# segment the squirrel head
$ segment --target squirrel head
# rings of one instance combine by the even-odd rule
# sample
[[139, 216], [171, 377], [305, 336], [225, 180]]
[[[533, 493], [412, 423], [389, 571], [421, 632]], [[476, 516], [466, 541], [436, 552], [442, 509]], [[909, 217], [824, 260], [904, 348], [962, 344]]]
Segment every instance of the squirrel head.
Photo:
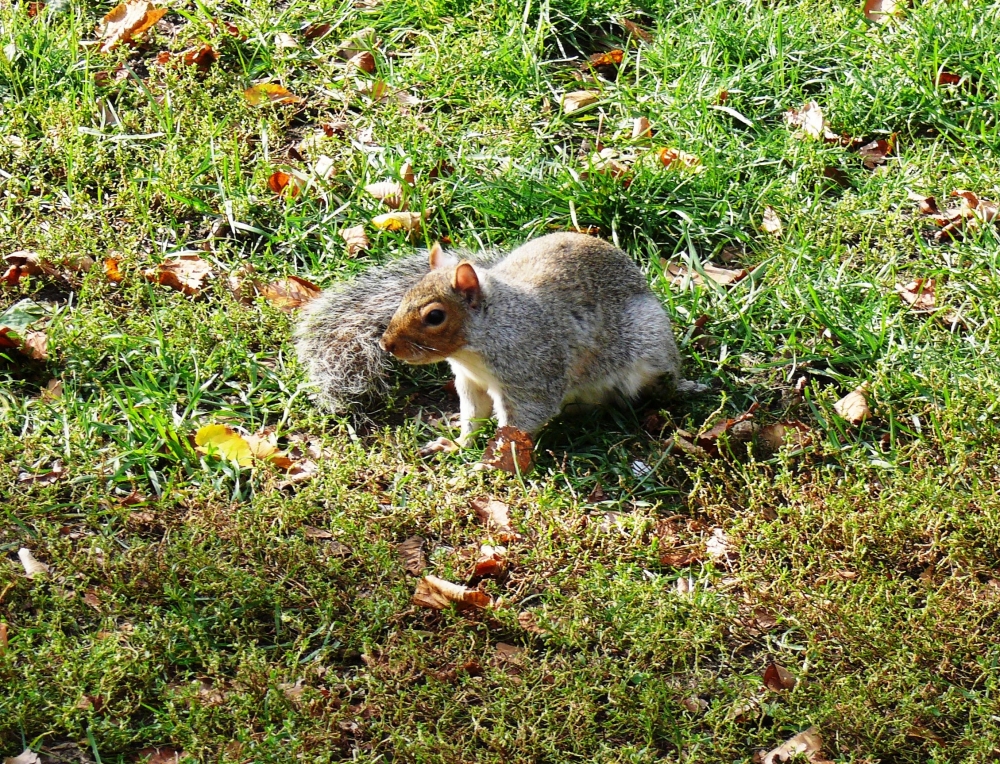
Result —
[[482, 298], [479, 278], [472, 264], [447, 255], [442, 250], [439, 244], [435, 243], [429, 253], [431, 271], [405, 294], [380, 341], [381, 348], [405, 362], [411, 364], [426, 364], [442, 361], [467, 344], [465, 331], [470, 313], [478, 307]]

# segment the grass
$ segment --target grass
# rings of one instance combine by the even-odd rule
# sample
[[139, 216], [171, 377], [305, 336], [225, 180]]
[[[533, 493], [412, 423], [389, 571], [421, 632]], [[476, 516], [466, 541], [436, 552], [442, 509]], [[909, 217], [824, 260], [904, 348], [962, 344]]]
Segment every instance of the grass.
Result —
[[[185, 752], [196, 761], [629, 762], [742, 762], [815, 724], [828, 758], [842, 763], [991, 762], [1000, 759], [998, 412], [998, 230], [987, 225], [956, 242], [935, 242], [908, 197], [968, 188], [995, 200], [999, 194], [1000, 11], [996, 5], [922, 1], [887, 24], [871, 25], [855, 4], [550, 0], [540, 4], [435, 1], [176, 4], [143, 45], [102, 54], [83, 44], [109, 5], [53, 3], [32, 19], [27, 2], [0, 7], [4, 55], [0, 63], [0, 241], [53, 263], [88, 255], [98, 267], [0, 286], [0, 308], [29, 297], [48, 309], [49, 359], [34, 362], [11, 350], [0, 361], [0, 622], [0, 749], [6, 757], [31, 746], [50, 761], [133, 762], [149, 746]], [[552, 423], [539, 438], [536, 470], [522, 478], [473, 471], [480, 450], [424, 461], [416, 450], [438, 432], [426, 421], [454, 408], [434, 374], [401, 375], [395, 398], [363, 428], [315, 409], [290, 347], [291, 318], [261, 299], [244, 306], [227, 290], [225, 276], [249, 264], [265, 279], [294, 273], [327, 285], [445, 235], [457, 246], [508, 245], [572, 224], [598, 227], [644, 265], [675, 322], [691, 376], [713, 390], [660, 411], [615, 411]], [[509, 575], [483, 584], [499, 604], [480, 614], [417, 609], [395, 545], [416, 534], [427, 539], [428, 573], [463, 582], [487, 534], [469, 506], [480, 495], [505, 501], [522, 540], [508, 544]], [[193, 432], [212, 421], [308, 436], [325, 451], [313, 480], [282, 489], [283, 474], [264, 465], [240, 471], [194, 451]], [[371, 252], [351, 259], [338, 233], [383, 211], [362, 186], [398, 176], [406, 160], [418, 175], [410, 206], [433, 210], [420, 242], [370, 228]], [[775, 453], [723, 436], [718, 456], [691, 456], [668, 446], [677, 429], [699, 433], [755, 404], [758, 423], [797, 420], [810, 426], [810, 445]], [[293, 201], [272, 194], [266, 180], [277, 168], [301, 165], [287, 149], [338, 119], [348, 126], [306, 152], [332, 157], [336, 173]], [[897, 136], [885, 165], [868, 170], [854, 148], [798, 138], [781, 116], [815, 99], [836, 132], [867, 140]], [[220, 275], [197, 300], [144, 281], [141, 271], [182, 250], [198, 250]], [[377, 78], [420, 103], [359, 96], [336, 53], [347, 37], [373, 26]], [[725, 249], [752, 275], [733, 286], [671, 285], [660, 258], [720, 264]], [[907, 309], [893, 287], [916, 278], [936, 278], [938, 304], [961, 313], [964, 329]], [[717, 527], [729, 538], [729, 556], [673, 567], [660, 559], [677, 544], [701, 549]], [[875, 418], [854, 428], [833, 413], [833, 402], [866, 381]], [[208, 70], [154, 64], [157, 52], [208, 44], [221, 56]], [[241, 91], [262, 78], [282, 83], [305, 103], [252, 108]], [[625, 182], [587, 167], [598, 142], [639, 158]], [[586, 56], [618, 47], [626, 53], [617, 75], [581, 83]], [[668, 145], [700, 156], [704, 172], [664, 170], [651, 153]], [[567, 116], [559, 106], [563, 91], [599, 89], [599, 105]], [[794, 690], [768, 691], [761, 676], [772, 660], [798, 678]], [[24, 578], [15, 552], [25, 546], [52, 569], [46, 580]], [[631, 120], [645, 115], [655, 128], [651, 142], [631, 141]], [[785, 223], [780, 239], [758, 228], [769, 205]], [[119, 257], [125, 280], [111, 284], [99, 263]], [[329, 22], [331, 34], [307, 43], [300, 27]], [[622, 18], [652, 30], [651, 43], [630, 38]], [[65, 472], [53, 480], [26, 481], [60, 460]], [[276, 50], [277, 32], [291, 33], [301, 47]], [[101, 103], [113, 105], [119, 124], [100, 124]], [[50, 378], [63, 382], [61, 398], [40, 396]], [[245, 39], [226, 34], [212, 19], [234, 22]], [[937, 85], [941, 71], [962, 76], [961, 85]], [[327, 530], [349, 553], [309, 532]]]

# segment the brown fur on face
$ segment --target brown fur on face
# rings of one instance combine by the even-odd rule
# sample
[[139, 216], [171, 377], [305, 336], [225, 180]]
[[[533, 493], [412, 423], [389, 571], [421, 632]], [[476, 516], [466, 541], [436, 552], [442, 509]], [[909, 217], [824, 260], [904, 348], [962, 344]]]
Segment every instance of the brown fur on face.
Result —
[[[456, 267], [431, 271], [406, 294], [390, 322], [380, 341], [382, 348], [406, 363], [417, 365], [442, 361], [466, 345], [466, 336], [463, 328], [468, 320], [469, 305], [453, 285]], [[445, 317], [438, 323], [441, 312]]]

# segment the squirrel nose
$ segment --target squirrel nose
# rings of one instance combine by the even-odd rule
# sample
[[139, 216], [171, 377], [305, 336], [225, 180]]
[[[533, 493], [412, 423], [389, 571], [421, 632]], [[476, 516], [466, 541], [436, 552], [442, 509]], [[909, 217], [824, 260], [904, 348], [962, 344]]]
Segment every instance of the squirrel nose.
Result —
[[391, 340], [387, 340], [384, 335], [380, 340], [380, 344], [383, 350], [393, 355], [396, 348], [396, 343]]

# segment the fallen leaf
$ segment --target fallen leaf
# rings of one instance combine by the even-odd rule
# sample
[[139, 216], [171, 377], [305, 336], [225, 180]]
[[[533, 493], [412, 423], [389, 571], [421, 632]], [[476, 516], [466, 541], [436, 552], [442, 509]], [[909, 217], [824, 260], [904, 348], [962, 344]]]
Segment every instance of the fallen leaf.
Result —
[[702, 265], [704, 276], [699, 272], [680, 263], [667, 263], [665, 267], [666, 274], [670, 276], [672, 285], [678, 286], [688, 280], [697, 285], [704, 285], [707, 280], [723, 286], [727, 286], [738, 282], [748, 275], [748, 271], [744, 269], [726, 269], [707, 263]]
[[369, 98], [374, 102], [378, 102], [388, 97], [389, 93], [389, 86], [382, 80], [379, 79], [371, 81], [360, 81], [356, 83], [355, 90], [360, 94]]
[[219, 54], [209, 44], [191, 48], [181, 53], [183, 64], [191, 66], [196, 66], [200, 72], [207, 72], [213, 63], [218, 60]]
[[151, 747], [140, 750], [137, 755], [143, 764], [178, 764], [185, 755], [183, 751], [165, 747]]
[[290, 275], [285, 278], [274, 281], [261, 287], [261, 292], [265, 298], [281, 311], [289, 313], [310, 302], [321, 294], [320, 288], [314, 284], [300, 277], [294, 275]]
[[162, 263], [155, 267], [143, 271], [143, 275], [148, 281], [173, 288], [191, 296], [197, 296], [204, 286], [207, 279], [212, 276], [211, 266], [199, 256], [194, 254], [185, 254], [173, 258]]
[[516, 664], [520, 664], [524, 653], [526, 652], [525, 648], [501, 642], [495, 645], [497, 658], [502, 662], [508, 662]]
[[721, 563], [725, 563], [733, 558], [735, 554], [731, 547], [728, 537], [722, 528], [717, 527], [712, 530], [712, 534], [707, 541], [705, 547], [707, 555], [717, 562]]
[[863, 8], [863, 13], [868, 20], [877, 23], [883, 24], [887, 22], [902, 11], [903, 3], [898, 0], [865, 0]]
[[13, 757], [4, 757], [4, 764], [41, 764], [41, 760], [38, 754], [26, 748], [20, 755]]
[[816, 140], [822, 140], [826, 142], [837, 143], [841, 142], [841, 138], [830, 130], [829, 126], [820, 107], [815, 101], [811, 101], [800, 109], [790, 109], [784, 113], [784, 117], [786, 124], [791, 127], [799, 128], [801, 135]]
[[957, 85], [962, 82], [962, 76], [948, 72], [942, 70], [937, 76], [934, 83], [938, 86], [944, 86]]
[[328, 23], [314, 23], [306, 25], [302, 30], [302, 34], [305, 39], [310, 41], [322, 39], [324, 37], [332, 30], [332, 25]]
[[803, 754], [807, 760], [813, 764], [822, 764], [826, 761], [822, 757], [822, 741], [815, 727], [810, 727], [791, 738], [781, 745], [764, 755], [760, 764], [782, 764], [789, 761], [798, 755]]
[[299, 44], [289, 33], [280, 32], [275, 35], [275, 48], [280, 51], [287, 49], [294, 49], [299, 48]]
[[932, 312], [936, 309], [935, 284], [935, 279], [920, 279], [904, 284], [897, 284], [895, 288], [902, 300], [909, 305], [914, 312]]
[[416, 576], [420, 576], [427, 567], [427, 561], [423, 551], [425, 543], [425, 539], [419, 536], [413, 536], [398, 545], [397, 550], [403, 561], [405, 570], [411, 575]]
[[124, 278], [119, 269], [120, 259], [112, 257], [109, 257], [104, 260], [104, 271], [107, 279], [113, 283], [119, 283], [124, 280]]
[[698, 696], [691, 696], [682, 700], [681, 704], [685, 709], [691, 713], [701, 713], [708, 709], [709, 703]]
[[615, 49], [602, 53], [596, 53], [589, 56], [589, 63], [593, 66], [597, 67], [608, 66], [616, 66], [622, 63], [624, 55], [624, 51], [620, 49]]
[[300, 193], [308, 184], [308, 179], [295, 171], [288, 173], [280, 170], [274, 172], [268, 179], [268, 186], [272, 192], [278, 195], [282, 195], [288, 198], [296, 198]]
[[35, 360], [44, 360], [46, 356], [47, 337], [40, 331], [33, 329], [46, 315], [45, 308], [30, 299], [24, 299], [11, 306], [0, 315], [0, 349], [16, 349]]
[[561, 102], [563, 109], [566, 114], [570, 114], [581, 110], [595, 103], [599, 100], [599, 94], [593, 91], [572, 91], [563, 95]]
[[36, 577], [44, 578], [49, 573], [49, 567], [35, 558], [30, 549], [23, 547], [18, 550], [18, 556], [23, 567], [27, 578], [32, 579]]
[[470, 504], [480, 522], [482, 522], [495, 538], [505, 543], [519, 539], [520, 535], [511, 528], [507, 505], [494, 499], [482, 497], [471, 500]]
[[370, 244], [363, 225], [359, 225], [349, 228], [343, 229], [340, 234], [346, 243], [348, 255], [352, 257], [369, 248]]
[[305, 687], [304, 679], [300, 678], [294, 682], [283, 682], [278, 684], [278, 689], [280, 689], [288, 700], [294, 703], [301, 702]]
[[411, 601], [418, 606], [441, 610], [446, 608], [451, 604], [455, 604], [459, 609], [484, 608], [492, 604], [491, 598], [484, 592], [447, 581], [434, 576], [425, 576], [419, 582]]
[[784, 421], [763, 426], [757, 432], [759, 441], [770, 451], [778, 451], [787, 444], [791, 444], [798, 448], [806, 448], [812, 441], [809, 427], [800, 421]]
[[53, 484], [65, 476], [66, 472], [60, 459], [55, 459], [51, 465], [49, 471], [42, 473], [38, 473], [20, 472], [18, 476], [18, 482], [23, 483], [30, 483], [40, 485], [49, 485]]
[[366, 51], [374, 47], [375, 41], [375, 30], [369, 27], [361, 30], [355, 33], [349, 38], [342, 43], [340, 48], [336, 54], [339, 58], [349, 59], [361, 52]]
[[437, 453], [453, 453], [462, 450], [460, 446], [449, 438], [441, 437], [429, 442], [418, 450], [419, 457], [427, 457]]
[[399, 175], [403, 182], [412, 187], [415, 185], [415, 177], [411, 163], [407, 161], [400, 166]]
[[473, 578], [492, 577], [497, 577], [503, 574], [506, 568], [506, 548], [502, 546], [494, 546], [486, 544], [481, 546], [479, 555], [475, 563], [473, 574]]
[[534, 443], [530, 434], [510, 426], [497, 428], [496, 435], [488, 443], [483, 456], [482, 463], [487, 466], [513, 474], [517, 473], [524, 474], [531, 470], [533, 466], [533, 453]]
[[125, 3], [119, 4], [103, 17], [97, 28], [98, 39], [102, 41], [100, 52], [106, 53], [122, 42], [129, 43], [145, 32], [160, 20], [167, 12], [167, 8], [155, 8], [152, 2], [145, 0], [130, 0]]
[[201, 427], [195, 434], [195, 441], [198, 452], [208, 455], [212, 455], [230, 462], [241, 467], [249, 466], [253, 460], [253, 452], [245, 439], [229, 427], [221, 424], [214, 424]]
[[733, 418], [726, 419], [718, 423], [708, 430], [697, 435], [693, 442], [707, 453], [714, 456], [719, 455], [718, 443], [719, 439], [723, 434], [730, 433], [733, 439], [748, 439], [753, 430], [748, 431], [743, 437], [738, 437], [736, 432], [732, 432], [736, 425], [752, 420], [759, 405], [755, 403], [745, 412]]
[[653, 36], [649, 32], [630, 20], [626, 19], [622, 19], [620, 23], [631, 35], [637, 37], [648, 44], [653, 41]]
[[92, 589], [88, 589], [83, 596], [83, 601], [88, 605], [98, 611], [101, 609], [101, 602], [96, 592]]
[[279, 84], [273, 83], [262, 83], [244, 90], [244, 96], [250, 105], [257, 106], [276, 104], [291, 104], [302, 103], [306, 100], [295, 95]]
[[764, 684], [772, 691], [777, 692], [793, 689], [796, 685], [797, 681], [793, 675], [786, 669], [776, 663], [770, 662], [766, 668], [763, 675]]
[[896, 135], [894, 134], [887, 139], [878, 139], [860, 147], [859, 154], [862, 158], [863, 165], [868, 169], [873, 169], [885, 163], [886, 159], [893, 151]]
[[834, 406], [835, 412], [850, 423], [856, 425], [860, 424], [872, 416], [867, 399], [868, 384], [864, 383], [855, 390], [836, 402]]
[[631, 137], [632, 140], [637, 140], [652, 137], [652, 129], [651, 124], [645, 116], [636, 118], [633, 120]]
[[397, 211], [380, 215], [372, 218], [372, 224], [380, 230], [393, 231], [405, 231], [413, 234], [419, 232], [425, 214], [414, 212]]
[[375, 59], [372, 53], [368, 51], [362, 51], [351, 57], [347, 62], [348, 68], [352, 67], [373, 75], [377, 68]]
[[36, 18], [46, 7], [46, 3], [41, 0], [33, 0], [27, 3], [27, 14], [29, 18]]
[[39, 361], [45, 361], [48, 357], [47, 349], [48, 341], [48, 337], [44, 332], [29, 330], [25, 335], [20, 350], [31, 359]]
[[8, 632], [8, 627], [5, 621], [0, 621], [0, 656], [2, 656], [9, 647]]
[[[612, 175], [611, 176], [616, 178], [621, 177], [627, 173], [629, 169], [627, 164], [618, 160], [619, 153], [614, 149], [610, 148], [606, 148], [597, 153], [593, 154], [589, 159], [590, 169], [595, 172]], [[586, 178], [586, 173], [582, 177]]]
[[391, 209], [396, 210], [401, 208], [405, 209], [402, 184], [390, 180], [366, 185], [364, 189], [367, 193], [380, 201]]
[[550, 633], [547, 629], [543, 628], [539, 623], [536, 613], [526, 610], [520, 612], [517, 619], [520, 627], [529, 633], [537, 635], [546, 635]]
[[761, 230], [780, 238], [783, 232], [783, 227], [781, 219], [771, 206], [766, 206], [764, 212], [761, 226]]
[[63, 384], [61, 380], [57, 379], [50, 379], [40, 394], [40, 399], [43, 401], [49, 402], [60, 399], [63, 394]]
[[675, 169], [682, 168], [701, 170], [706, 169], [701, 165], [701, 161], [698, 156], [685, 152], [675, 148], [662, 148], [657, 152], [657, 156], [662, 165], [666, 168], [671, 168]]
[[686, 546], [661, 552], [659, 559], [660, 563], [665, 566], [675, 568], [681, 568], [690, 566], [701, 561], [703, 550], [697, 546]]

